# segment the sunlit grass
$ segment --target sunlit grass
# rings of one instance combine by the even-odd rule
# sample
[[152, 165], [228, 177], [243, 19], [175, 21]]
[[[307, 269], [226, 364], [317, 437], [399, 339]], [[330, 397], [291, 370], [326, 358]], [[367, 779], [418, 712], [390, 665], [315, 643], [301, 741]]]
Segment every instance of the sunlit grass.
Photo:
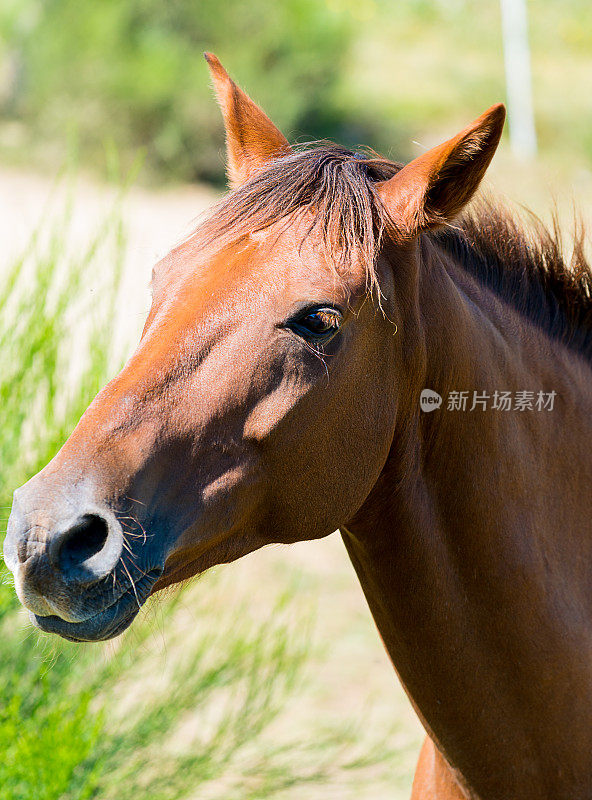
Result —
[[[107, 379], [111, 358], [109, 339], [123, 253], [123, 232], [117, 208], [106, 218], [82, 252], [66, 254], [71, 209], [67, 204], [48, 224], [40, 224], [22, 255], [9, 265], [3, 265], [3, 281], [0, 296], [0, 401], [3, 413], [0, 428], [0, 494], [4, 529], [8, 515], [12, 490], [40, 468], [53, 455], [94, 394]], [[73, 655], [63, 643], [55, 643], [51, 660], [44, 655], [33, 630], [24, 626], [8, 573], [2, 567], [0, 591], [0, 746], [0, 795], [7, 800], [53, 800], [63, 795], [77, 778], [79, 766], [95, 746], [101, 725], [101, 715], [89, 713], [90, 688], [71, 691], [69, 681]], [[79, 298], [84, 281], [104, 258], [114, 266], [105, 283], [101, 302], [94, 308], [85, 308], [79, 303], [73, 320], [74, 298]], [[76, 343], [84, 343], [84, 357], [74, 381], [66, 383]], [[89, 771], [80, 784], [76, 797], [85, 798], [92, 789], [92, 775]], [[85, 326], [76, 325], [77, 336], [72, 336], [71, 323], [85, 319]]]

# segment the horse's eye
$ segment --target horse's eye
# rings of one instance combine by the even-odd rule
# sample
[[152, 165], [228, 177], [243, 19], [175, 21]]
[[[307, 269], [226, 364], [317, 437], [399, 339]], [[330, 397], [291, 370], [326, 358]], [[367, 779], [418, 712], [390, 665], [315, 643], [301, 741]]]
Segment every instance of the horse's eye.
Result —
[[342, 321], [342, 313], [337, 309], [329, 307], [320, 307], [318, 308], [310, 309], [296, 318], [288, 322], [286, 326], [299, 335], [309, 340], [319, 343], [327, 343], [338, 331]]

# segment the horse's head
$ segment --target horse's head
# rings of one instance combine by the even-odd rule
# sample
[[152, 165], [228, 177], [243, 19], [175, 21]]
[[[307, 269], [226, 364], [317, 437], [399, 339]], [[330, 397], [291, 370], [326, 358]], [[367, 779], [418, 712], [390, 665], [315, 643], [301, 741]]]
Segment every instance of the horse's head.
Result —
[[270, 543], [285, 543], [325, 536], [356, 514], [376, 483], [396, 437], [396, 420], [409, 413], [410, 371], [417, 362], [416, 275], [412, 267], [419, 232], [450, 219], [473, 193], [496, 147], [504, 114], [497, 106], [455, 138], [403, 168], [375, 157], [362, 157], [332, 144], [294, 151], [261, 110], [229, 79], [216, 58], [207, 56], [227, 130], [229, 176], [233, 190], [195, 234], [171, 252], [154, 270], [152, 306], [138, 348], [120, 374], [100, 392], [54, 460], [16, 493], [4, 551], [20, 597], [39, 627], [79, 641], [109, 638], [124, 630], [151, 592]]

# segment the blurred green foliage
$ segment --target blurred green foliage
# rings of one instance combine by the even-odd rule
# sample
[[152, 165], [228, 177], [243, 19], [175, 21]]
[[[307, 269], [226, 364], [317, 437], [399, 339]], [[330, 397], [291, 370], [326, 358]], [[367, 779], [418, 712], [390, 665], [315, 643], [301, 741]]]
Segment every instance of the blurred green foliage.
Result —
[[9, 105], [11, 112], [48, 139], [65, 137], [70, 126], [87, 155], [95, 153], [109, 137], [123, 151], [144, 148], [148, 167], [169, 177], [197, 178], [219, 181], [224, 173], [221, 122], [213, 97], [202, 51], [214, 50], [260, 104], [272, 106], [276, 123], [290, 135], [306, 129], [307, 135], [322, 136], [329, 132], [325, 121], [331, 118], [332, 90], [349, 45], [350, 29], [343, 15], [314, 0], [250, 0], [246, 2], [224, 2], [213, 0], [91, 0], [24, 0], [3, 13], [3, 26], [19, 75]]
[[[222, 0], [4, 0], [0, 7], [0, 154], [29, 158], [43, 150], [45, 162], [60, 161], [73, 138], [90, 164], [101, 165], [104, 143], [112, 141], [126, 159], [145, 151], [146, 175], [163, 179], [201, 179], [220, 183], [224, 170], [222, 128], [202, 56], [204, 50], [214, 51], [241, 85], [262, 105], [289, 137], [301, 140], [330, 137], [350, 146], [368, 144], [390, 156], [404, 159], [416, 153], [411, 141], [419, 136], [445, 136], [506, 95], [499, 0]], [[535, 111], [542, 154], [592, 159], [592, 105], [587, 98], [592, 59], [592, 4], [587, 0], [532, 0], [528, 3]], [[11, 150], [12, 138], [21, 143]]]
[[[372, 14], [366, 25], [360, 27], [354, 52], [342, 81], [347, 97], [344, 102], [349, 105], [363, 94], [367, 114], [388, 115], [423, 144], [434, 144], [444, 136], [451, 135], [493, 103], [505, 100], [506, 92], [500, 0], [376, 0], [372, 0]], [[588, 0], [527, 0], [528, 24], [534, 109], [541, 158], [557, 165], [581, 167], [592, 162], [592, 105], [589, 88], [592, 71], [592, 3]]]

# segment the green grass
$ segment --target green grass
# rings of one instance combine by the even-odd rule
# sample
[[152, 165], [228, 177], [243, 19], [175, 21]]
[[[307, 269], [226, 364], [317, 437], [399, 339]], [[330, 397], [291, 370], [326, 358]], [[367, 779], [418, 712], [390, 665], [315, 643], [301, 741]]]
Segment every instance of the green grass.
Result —
[[[243, 624], [238, 631], [220, 614], [211, 619], [212, 603], [216, 598], [216, 576], [210, 577], [206, 605], [200, 610], [211, 618], [190, 649], [183, 645], [170, 664], [166, 677], [154, 675], [155, 651], [160, 646], [151, 619], [140, 621], [119, 647], [75, 646], [56, 639], [43, 638], [23, 627], [23, 615], [14, 611], [7, 585], [1, 587], [3, 602], [0, 678], [3, 688], [3, 704], [0, 713], [0, 782], [3, 800], [50, 800], [93, 797], [127, 799], [143, 792], [155, 800], [183, 797], [185, 791], [220, 779], [245, 745], [252, 743], [278, 712], [286, 695], [296, 687], [306, 655], [306, 626], [291, 631], [277, 606], [265, 627]], [[189, 751], [167, 752], [167, 744], [188, 712], [209, 718], [207, 735], [196, 738]], [[160, 625], [174, 628], [174, 617], [183, 593], [160, 606]], [[267, 763], [250, 762], [250, 769], [269, 784]], [[168, 648], [174, 644], [174, 635], [168, 637]]]
[[[36, 231], [24, 253], [5, 269], [0, 301], [0, 400], [4, 416], [0, 432], [0, 501], [7, 517], [12, 490], [46, 463], [108, 375], [110, 356], [108, 339], [123, 252], [123, 234], [117, 211], [106, 219], [82, 253], [68, 255], [63, 252], [69, 229], [70, 207], [67, 203], [60, 213]], [[3, 570], [0, 591], [0, 684], [3, 688], [0, 709], [0, 784], [5, 800], [52, 800], [63, 796], [77, 776], [79, 766], [95, 746], [101, 725], [100, 715], [89, 714], [90, 689], [69, 692], [70, 658], [64, 645], [55, 642], [51, 663], [44, 657], [37, 642], [37, 633], [24, 628], [9, 575]], [[105, 283], [104, 303], [98, 309], [79, 307], [74, 317], [88, 319], [84, 363], [73, 382], [66, 386], [64, 376], [73, 353], [66, 345], [73, 318], [73, 298], [80, 297], [85, 280], [104, 256], [114, 264], [114, 270]], [[90, 772], [76, 796], [84, 798], [92, 788]]]
[[[193, 797], [216, 800], [301, 797], [329, 789], [353, 788], [368, 774], [395, 775], [400, 754], [388, 744], [385, 730], [368, 731], [360, 719], [347, 715], [315, 721], [313, 728], [296, 722], [302, 699], [314, 693], [314, 672], [325, 657], [313, 634], [313, 590], [302, 591], [302, 572], [284, 568], [263, 614], [248, 609], [252, 590], [237, 589], [223, 568], [208, 573], [196, 585], [152, 601], [131, 629], [116, 643], [77, 646], [34, 631], [17, 602], [9, 574], [4, 569], [0, 586], [0, 791], [1, 800], [133, 800], [140, 795], [154, 800], [176, 800]], [[12, 490], [51, 459], [95, 393], [108, 378], [117, 359], [109, 346], [125, 244], [118, 207], [105, 219], [82, 252], [72, 246], [69, 204], [36, 232], [24, 254], [6, 269], [0, 297], [0, 391], [4, 418], [0, 430], [0, 494], [7, 518]], [[89, 277], [103, 271], [103, 286], [92, 306], [85, 298]]]
[[[0, 401], [5, 422], [0, 428], [0, 494], [3, 506], [9, 502], [12, 489], [47, 462], [108, 376], [110, 363], [109, 339], [123, 254], [123, 234], [118, 215], [114, 213], [107, 218], [81, 253], [64, 254], [64, 245], [69, 231], [70, 208], [68, 203], [47, 229], [44, 225], [35, 232], [25, 252], [6, 270], [0, 298]], [[114, 264], [113, 272], [103, 281], [102, 302], [81, 304], [82, 289], [85, 281], [102, 261]], [[87, 347], [83, 353], [74, 349], [70, 328], [86, 318], [83, 338]], [[65, 382], [71, 377], [69, 365], [76, 355], [84, 364], [72, 382]]]

